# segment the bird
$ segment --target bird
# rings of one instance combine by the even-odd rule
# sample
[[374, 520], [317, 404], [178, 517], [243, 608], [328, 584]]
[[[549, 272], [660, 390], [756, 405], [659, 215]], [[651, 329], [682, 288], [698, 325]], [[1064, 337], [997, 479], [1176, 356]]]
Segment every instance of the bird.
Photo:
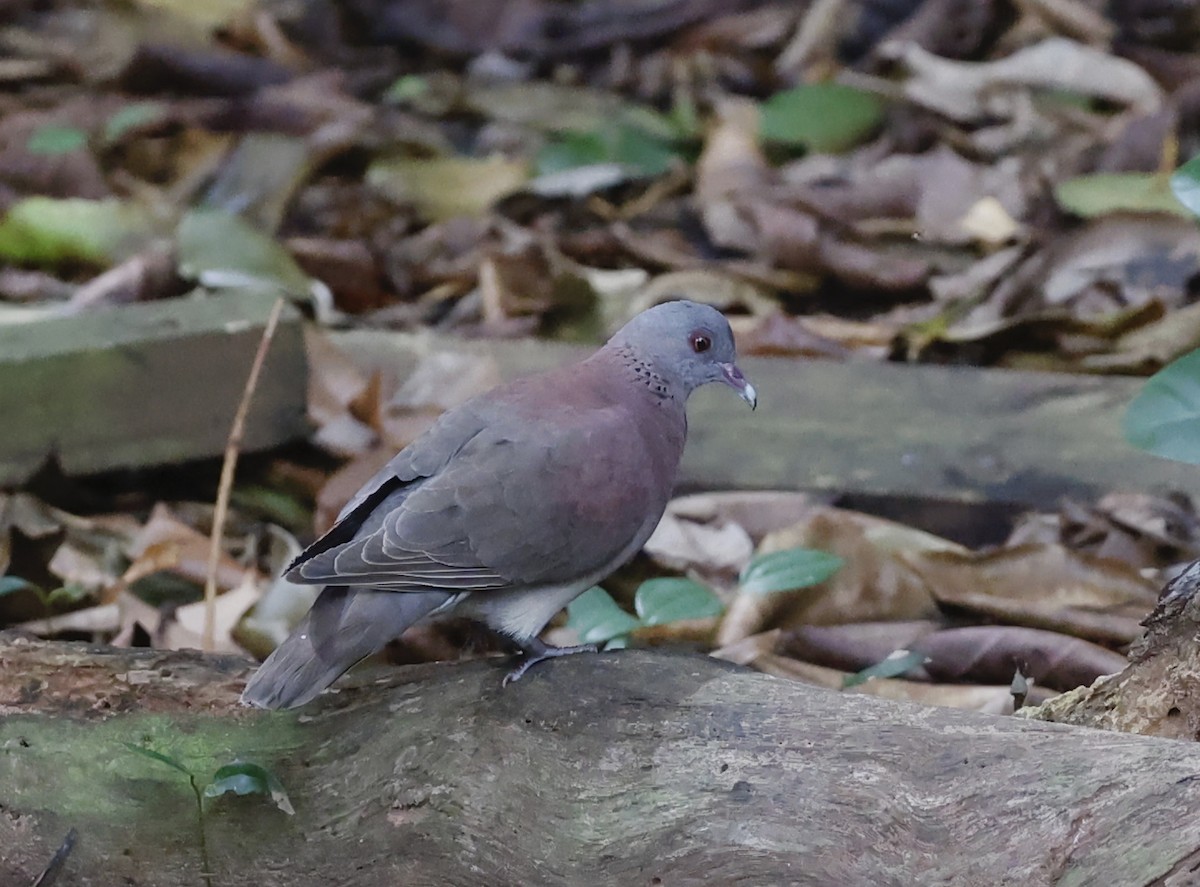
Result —
[[655, 529], [671, 496], [687, 434], [686, 402], [693, 391], [709, 383], [724, 383], [755, 409], [758, 392], [737, 366], [734, 337], [725, 316], [710, 305], [679, 299], [658, 304], [634, 316], [596, 352], [578, 363], [502, 384], [442, 414], [430, 429], [398, 453], [352, 497], [330, 529], [296, 557], [284, 575], [291, 582], [325, 586], [302, 621], [253, 674], [242, 694], [243, 704], [268, 709], [295, 708], [312, 700], [357, 662], [379, 650], [417, 621], [450, 613], [478, 621], [511, 641], [525, 655], [502, 683], [518, 681], [534, 664], [564, 655], [597, 651], [596, 645], [554, 647], [537, 636], [561, 609], [633, 557]]

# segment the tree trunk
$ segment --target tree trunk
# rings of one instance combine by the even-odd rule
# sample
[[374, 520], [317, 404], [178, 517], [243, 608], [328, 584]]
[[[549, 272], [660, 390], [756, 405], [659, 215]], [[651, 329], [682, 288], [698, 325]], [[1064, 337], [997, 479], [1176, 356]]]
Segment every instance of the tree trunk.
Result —
[[[497, 660], [405, 667], [378, 681], [326, 695], [298, 713], [266, 713], [238, 708], [235, 697], [250, 666], [240, 660], [187, 653], [115, 650], [0, 636], [0, 885], [32, 885], [73, 827], [79, 837], [60, 874], [62, 885], [117, 885], [570, 885], [1105, 885], [1191, 884], [1200, 858], [1200, 749], [1193, 744], [903, 704], [781, 681], [702, 656], [635, 650], [549, 662], [506, 689]], [[279, 776], [297, 812], [289, 817], [261, 796], [212, 798], [201, 818], [186, 775], [123, 744], [152, 749], [189, 769], [203, 787], [216, 768], [238, 757], [261, 763]], [[200, 823], [211, 873], [205, 878]]]

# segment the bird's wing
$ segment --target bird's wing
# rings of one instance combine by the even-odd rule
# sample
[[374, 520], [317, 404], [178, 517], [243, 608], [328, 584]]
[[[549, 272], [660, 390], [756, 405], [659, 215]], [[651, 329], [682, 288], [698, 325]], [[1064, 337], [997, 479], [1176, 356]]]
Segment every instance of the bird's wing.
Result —
[[[400, 454], [389, 468], [390, 478], [364, 489], [331, 532], [302, 556], [289, 575], [297, 582], [380, 586], [397, 590], [482, 590], [512, 588], [569, 580], [604, 570], [655, 524], [665, 504], [674, 478], [672, 456], [653, 458], [624, 409], [613, 406], [586, 409], [586, 416], [546, 415], [524, 422], [497, 422], [494, 416], [473, 416], [470, 410]], [[355, 526], [352, 534], [338, 528], [344, 522]], [[669, 463], [666, 476], [659, 466]]]

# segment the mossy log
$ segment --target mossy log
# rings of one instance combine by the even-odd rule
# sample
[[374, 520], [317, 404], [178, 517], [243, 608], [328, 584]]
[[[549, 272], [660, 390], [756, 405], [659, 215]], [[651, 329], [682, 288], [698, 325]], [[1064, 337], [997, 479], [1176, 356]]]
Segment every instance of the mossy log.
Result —
[[[0, 648], [0, 885], [32, 885], [72, 828], [78, 837], [57, 881], [87, 887], [200, 885], [324, 885], [900, 885], [1183, 884], [1200, 861], [1200, 749], [1193, 744], [895, 703], [826, 691], [736, 668], [708, 657], [641, 650], [573, 657], [543, 666], [515, 685], [501, 688], [502, 665], [493, 660], [407, 667], [372, 681], [370, 672], [296, 714], [242, 710], [235, 699], [250, 665], [237, 659], [59, 644], [9, 637]], [[279, 775], [296, 810], [290, 817], [259, 796], [226, 796], [208, 801], [202, 820], [210, 872], [203, 872], [196, 802], [185, 774], [131, 750], [130, 744], [168, 755], [204, 780], [233, 758], [254, 760]]]

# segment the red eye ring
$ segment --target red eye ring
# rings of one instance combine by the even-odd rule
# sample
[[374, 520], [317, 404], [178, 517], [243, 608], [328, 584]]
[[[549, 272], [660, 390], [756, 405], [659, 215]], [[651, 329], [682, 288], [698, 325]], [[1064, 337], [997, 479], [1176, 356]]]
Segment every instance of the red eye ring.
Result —
[[710, 337], [706, 335], [698, 333], [692, 335], [690, 343], [693, 351], [697, 353], [702, 353], [707, 351], [711, 348], [712, 342]]

